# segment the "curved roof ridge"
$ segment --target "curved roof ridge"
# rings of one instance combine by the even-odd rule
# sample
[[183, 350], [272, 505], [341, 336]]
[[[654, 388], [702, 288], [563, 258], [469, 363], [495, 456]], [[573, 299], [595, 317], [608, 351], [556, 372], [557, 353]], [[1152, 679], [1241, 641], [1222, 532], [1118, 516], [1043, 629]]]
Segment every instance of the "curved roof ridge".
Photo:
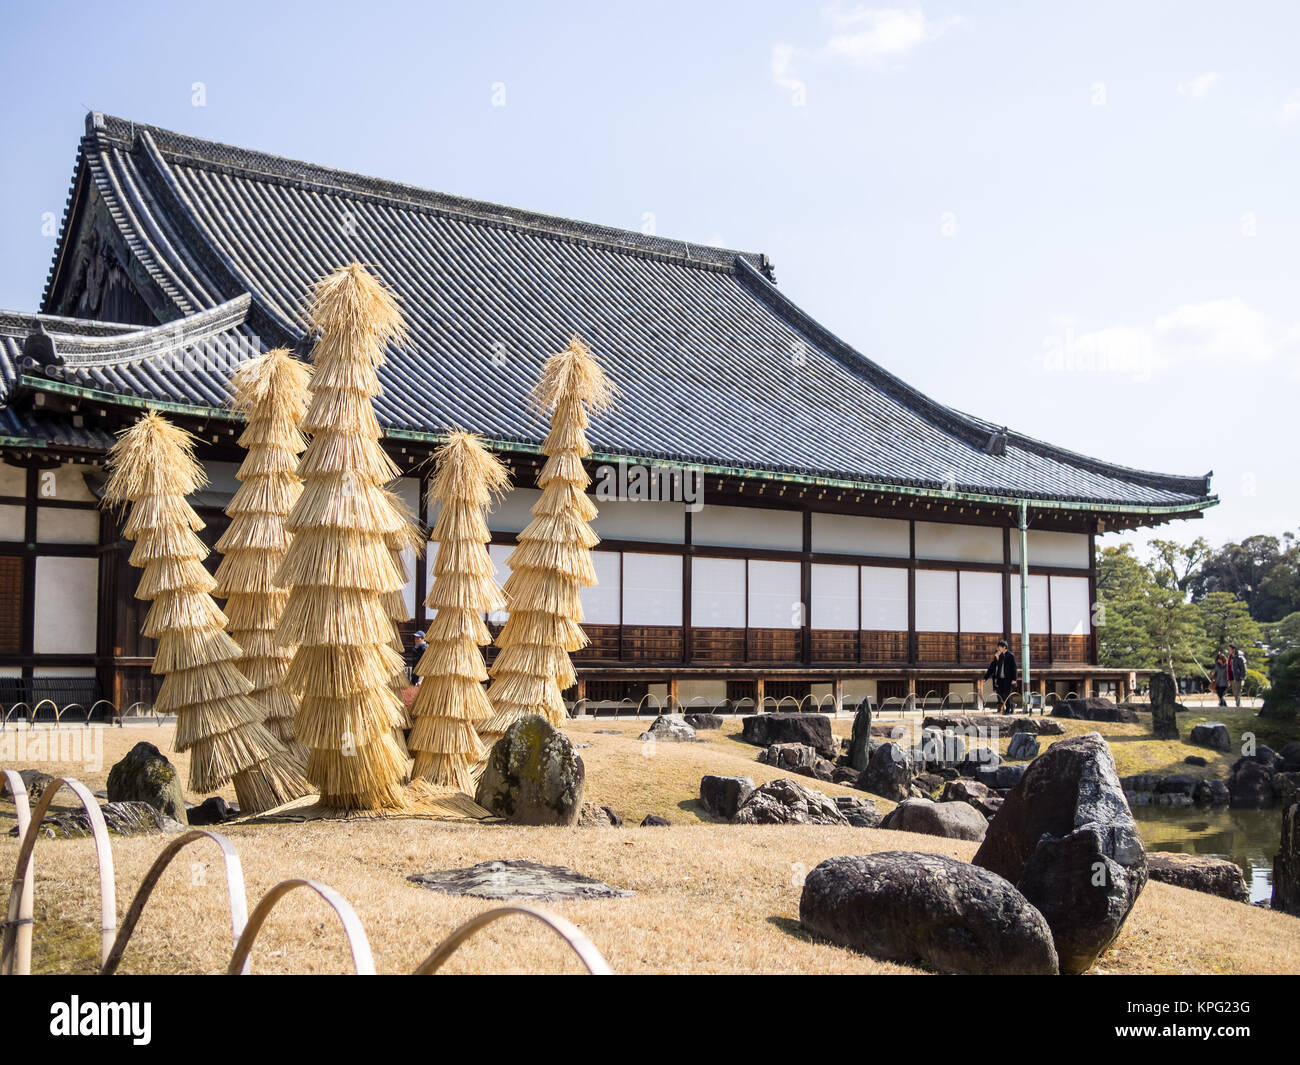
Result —
[[1042, 456], [1107, 476], [1121, 476], [1127, 480], [1151, 487], [1204, 494], [1209, 491], [1208, 476], [1175, 475], [1142, 470], [1093, 458], [1037, 439], [967, 414], [940, 403], [885, 369], [815, 320], [743, 260], [737, 260], [737, 272], [756, 294], [800, 329], [810, 334], [823, 349], [837, 356], [853, 370], [866, 375], [872, 384], [886, 390], [932, 423], [956, 436], [975, 449], [985, 451], [993, 433], [1006, 433], [1008, 443]]
[[318, 188], [416, 209], [423, 208], [492, 225], [514, 227], [549, 234], [557, 238], [583, 240], [625, 253], [656, 255], [695, 266], [729, 271], [738, 256], [771, 276], [772, 267], [767, 255], [653, 235], [436, 191], [418, 186], [230, 145], [100, 113], [87, 115], [87, 129], [131, 151], [141, 133], [149, 135], [161, 157], [219, 171], [237, 170], [240, 174], [302, 187]]
[[134, 328], [131, 332], [99, 337], [79, 337], [56, 333], [50, 336], [55, 352], [66, 366], [75, 369], [101, 368], [172, 354], [179, 348], [192, 345], [244, 325], [251, 302], [251, 294], [245, 293], [213, 307], [160, 325]]

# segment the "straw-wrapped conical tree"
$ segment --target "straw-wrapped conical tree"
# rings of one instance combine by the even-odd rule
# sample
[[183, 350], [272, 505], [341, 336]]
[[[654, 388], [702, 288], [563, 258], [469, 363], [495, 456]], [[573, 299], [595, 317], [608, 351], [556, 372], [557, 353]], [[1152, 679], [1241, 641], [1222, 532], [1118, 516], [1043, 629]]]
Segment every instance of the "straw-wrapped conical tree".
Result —
[[261, 722], [261, 707], [250, 695], [253, 685], [240, 669], [241, 647], [226, 633], [227, 619], [211, 595], [216, 583], [201, 562], [210, 553], [196, 533], [205, 526], [185, 498], [207, 481], [193, 454], [195, 438], [151, 410], [120, 435], [108, 454], [109, 475], [103, 497], [105, 505], [130, 505], [122, 535], [134, 542], [130, 564], [144, 568], [135, 595], [152, 603], [143, 625], [143, 634], [157, 641], [153, 670], [164, 677], [154, 710], [177, 715], [175, 748], [190, 753], [189, 787], [196, 792], [212, 792], [224, 786], [237, 774], [285, 752]]
[[495, 714], [478, 729], [489, 748], [521, 715], [539, 714], [558, 727], [565, 715], [562, 692], [577, 680], [568, 653], [585, 646], [579, 588], [597, 583], [590, 549], [600, 541], [589, 524], [598, 511], [584, 491], [590, 481], [581, 461], [591, 451], [585, 434], [589, 413], [612, 405], [615, 389], [585, 344], [575, 336], [565, 350], [547, 359], [532, 397], [537, 408], [550, 416], [550, 429], [541, 448], [547, 459], [537, 481], [542, 495], [532, 509], [533, 521], [517, 536], [518, 544], [506, 561], [511, 571], [503, 588], [511, 613], [496, 642], [500, 651], [491, 668], [492, 682], [488, 690]]
[[[403, 582], [403, 587], [385, 596], [386, 609], [395, 626], [408, 622], [412, 616], [406, 604], [404, 587], [410, 576], [405, 563], [404, 554], [408, 549], [415, 555], [416, 565], [423, 554], [424, 540], [418, 520], [396, 492], [386, 491], [387, 495], [402, 524], [399, 531], [387, 537], [387, 542], [393, 562]], [[399, 694], [411, 687], [406, 668], [405, 649], [399, 632], [396, 628], [392, 645], [402, 663], [397, 673], [389, 680], [391, 685]], [[411, 720], [404, 702], [402, 706], [404, 717], [401, 728], [410, 728]]]
[[310, 750], [306, 776], [319, 789], [323, 805], [346, 809], [404, 808], [403, 783], [410, 763], [398, 732], [406, 715], [391, 682], [403, 664], [393, 645], [396, 635], [389, 596], [403, 587], [404, 579], [392, 556], [389, 539], [402, 532], [402, 518], [383, 487], [400, 472], [378, 443], [382, 434], [371, 403], [381, 390], [377, 370], [384, 360], [387, 343], [403, 337], [402, 319], [392, 294], [355, 262], [318, 282], [309, 297], [308, 318], [317, 335], [309, 408], [300, 428], [312, 438], [297, 468], [304, 490], [285, 522], [293, 538], [275, 580], [290, 593], [276, 632], [277, 642], [296, 648], [284, 682], [301, 697], [294, 730]]
[[298, 700], [282, 684], [294, 649], [275, 643], [274, 632], [289, 592], [273, 582], [290, 540], [283, 521], [302, 491], [295, 467], [307, 443], [298, 427], [306, 408], [310, 369], [281, 347], [242, 364], [232, 377], [232, 406], [246, 415], [247, 423], [238, 441], [248, 452], [237, 474], [241, 484], [225, 510], [232, 521], [215, 545], [223, 557], [216, 571], [216, 597], [225, 599], [231, 634], [244, 652], [239, 666], [253, 684], [252, 696], [262, 709], [264, 723], [286, 750], [265, 764], [240, 771], [233, 780], [242, 812], [260, 812], [307, 794], [310, 789], [304, 775], [307, 753], [292, 729]]
[[434, 583], [425, 604], [436, 611], [426, 634], [428, 646], [415, 668], [421, 679], [412, 709], [413, 727], [408, 743], [415, 756], [413, 778], [472, 794], [475, 767], [487, 754], [476, 728], [492, 716], [492, 707], [482, 684], [488, 677], [480, 647], [492, 640], [482, 615], [501, 608], [505, 601], [494, 579], [494, 567], [486, 546], [491, 537], [485, 518], [485, 507], [508, 485], [508, 472], [472, 433], [452, 432], [438, 451], [430, 498], [441, 506], [431, 537], [438, 545], [434, 563]]

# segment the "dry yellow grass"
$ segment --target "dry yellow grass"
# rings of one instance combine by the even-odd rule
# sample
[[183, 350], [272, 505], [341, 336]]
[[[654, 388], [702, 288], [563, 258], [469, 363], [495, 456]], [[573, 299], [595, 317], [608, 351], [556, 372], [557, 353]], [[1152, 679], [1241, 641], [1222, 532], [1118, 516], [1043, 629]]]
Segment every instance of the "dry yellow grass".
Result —
[[[380, 972], [410, 972], [456, 924], [495, 905], [487, 900], [446, 897], [405, 881], [409, 874], [503, 858], [524, 858], [571, 867], [637, 893], [632, 898], [547, 904], [584, 929], [619, 973], [905, 973], [915, 971], [811, 940], [798, 927], [799, 877], [828, 856], [898, 849], [924, 850], [969, 860], [974, 844], [886, 831], [798, 826], [731, 827], [705, 821], [694, 800], [702, 773], [745, 774], [760, 782], [780, 775], [752, 761], [756, 750], [733, 739], [738, 723], [693, 745], [659, 744], [648, 758], [636, 737], [644, 722], [572, 722], [568, 731], [584, 748], [589, 799], [612, 806], [632, 822], [625, 828], [553, 829], [395, 819], [225, 826], [242, 857], [251, 907], [276, 881], [309, 876], [331, 885], [352, 902], [366, 928]], [[1156, 883], [1145, 889], [1118, 942], [1093, 971], [1111, 973], [1300, 973], [1300, 919]], [[214, 849], [195, 843], [167, 871], [124, 959], [123, 972], [221, 972], [230, 954], [225, 891]], [[92, 845], [81, 841], [42, 841], [36, 851], [37, 902], [36, 965], [61, 970], [94, 967], [97, 902]], [[272, 914], [253, 952], [254, 972], [347, 972], [351, 966], [341, 931], [323, 901], [295, 892]], [[578, 964], [547, 931], [518, 917], [493, 926], [461, 948], [446, 968], [451, 972], [578, 972]], [[161, 846], [160, 838], [114, 839], [120, 914]], [[102, 771], [77, 773], [93, 787], [103, 787], [108, 765], [138, 739], [155, 741], [185, 772], [184, 755], [171, 755], [167, 729], [109, 730]], [[0, 834], [0, 865], [8, 880], [17, 842]], [[636, 828], [634, 823], [653, 811], [675, 822], [668, 829]], [[0, 832], [12, 824], [12, 806], [2, 803]], [[827, 794], [847, 790], [818, 784]]]

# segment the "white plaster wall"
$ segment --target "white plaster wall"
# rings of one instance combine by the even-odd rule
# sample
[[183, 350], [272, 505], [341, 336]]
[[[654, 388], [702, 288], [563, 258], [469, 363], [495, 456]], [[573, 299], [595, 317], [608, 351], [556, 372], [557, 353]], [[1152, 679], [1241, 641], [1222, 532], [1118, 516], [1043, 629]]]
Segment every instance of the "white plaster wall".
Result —
[[827, 630], [856, 630], [858, 626], [858, 608], [859, 586], [857, 566], [812, 564], [811, 569], [811, 628]]
[[680, 555], [666, 555], [625, 551], [623, 555], [623, 625], [640, 625], [680, 626], [682, 622], [682, 560]]
[[591, 526], [603, 540], [626, 540], [663, 543], [683, 543], [685, 535], [685, 509], [682, 503], [644, 500], [595, 500], [599, 513]]
[[746, 560], [702, 557], [698, 556], [692, 559], [692, 578], [691, 599], [692, 625], [697, 627], [744, 628], [746, 623], [745, 576]]
[[960, 598], [961, 630], [965, 632], [1002, 633], [1003, 624], [1002, 575], [995, 573], [965, 571], [960, 573]]
[[[1054, 566], [1088, 568], [1090, 535], [1084, 534], [1037, 530], [1031, 528], [1027, 533], [1029, 564], [1033, 566]], [[1011, 537], [1011, 557], [1014, 564], [1020, 562], [1019, 532], [1013, 529]]]
[[931, 570], [917, 569], [916, 574], [916, 593], [915, 621], [917, 631], [944, 632], [956, 632], [958, 620], [957, 611], [957, 572], [949, 570]]
[[47, 556], [36, 559], [34, 652], [40, 654], [94, 654], [96, 649], [96, 625], [98, 613], [98, 560], [94, 558], [71, 558]]
[[764, 548], [774, 550], [802, 550], [802, 516], [801, 512], [754, 507], [733, 507], [708, 504], [692, 515], [692, 543], [697, 545]]
[[531, 508], [540, 499], [541, 490], [532, 488], [512, 488], [506, 494], [488, 514], [488, 527], [495, 532], [518, 532], [525, 528], [532, 520]]
[[868, 630], [906, 631], [908, 627], [908, 593], [907, 570], [899, 568], [862, 566], [860, 571], [862, 628]]
[[20, 542], [24, 541], [25, 521], [25, 506], [19, 505], [0, 505], [0, 541]]
[[869, 555], [905, 558], [910, 556], [910, 541], [909, 522], [902, 520], [822, 513], [813, 513], [812, 518], [812, 549], [816, 552]]
[[[1029, 581], [1029, 629], [1031, 634], [1046, 634], [1049, 630], [1048, 599], [1048, 576], [1031, 574]], [[1011, 611], [1012, 633], [1021, 633], [1021, 582], [1019, 573], [1011, 575]]]
[[1054, 576], [1050, 577], [1052, 634], [1057, 635], [1087, 635], [1091, 630], [1091, 602], [1088, 579], [1079, 577]]
[[37, 543], [55, 543], [93, 545], [98, 544], [100, 516], [98, 511], [48, 507], [39, 507], [37, 513]]
[[1001, 527], [925, 522], [917, 521], [916, 526], [916, 552], [918, 558], [943, 560], [994, 563], [1000, 564], [1003, 560], [1003, 531]]
[[748, 611], [749, 625], [753, 628], [795, 629], [803, 627], [803, 612], [800, 591], [800, 565], [796, 562], [749, 560], [749, 604]]
[[620, 552], [600, 551], [592, 551], [592, 559], [598, 582], [595, 586], [580, 589], [580, 594], [583, 610], [584, 620], [593, 624], [618, 624], [620, 620], [621, 591], [620, 584]]

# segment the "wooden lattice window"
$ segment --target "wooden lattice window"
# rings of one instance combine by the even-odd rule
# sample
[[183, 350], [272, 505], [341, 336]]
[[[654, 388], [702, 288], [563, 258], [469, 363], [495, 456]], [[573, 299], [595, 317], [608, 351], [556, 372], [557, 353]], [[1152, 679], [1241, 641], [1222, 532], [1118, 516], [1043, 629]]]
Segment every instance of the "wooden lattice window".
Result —
[[0, 556], [0, 653], [16, 654], [22, 651], [22, 632], [24, 609], [24, 570], [22, 557], [17, 556]]

